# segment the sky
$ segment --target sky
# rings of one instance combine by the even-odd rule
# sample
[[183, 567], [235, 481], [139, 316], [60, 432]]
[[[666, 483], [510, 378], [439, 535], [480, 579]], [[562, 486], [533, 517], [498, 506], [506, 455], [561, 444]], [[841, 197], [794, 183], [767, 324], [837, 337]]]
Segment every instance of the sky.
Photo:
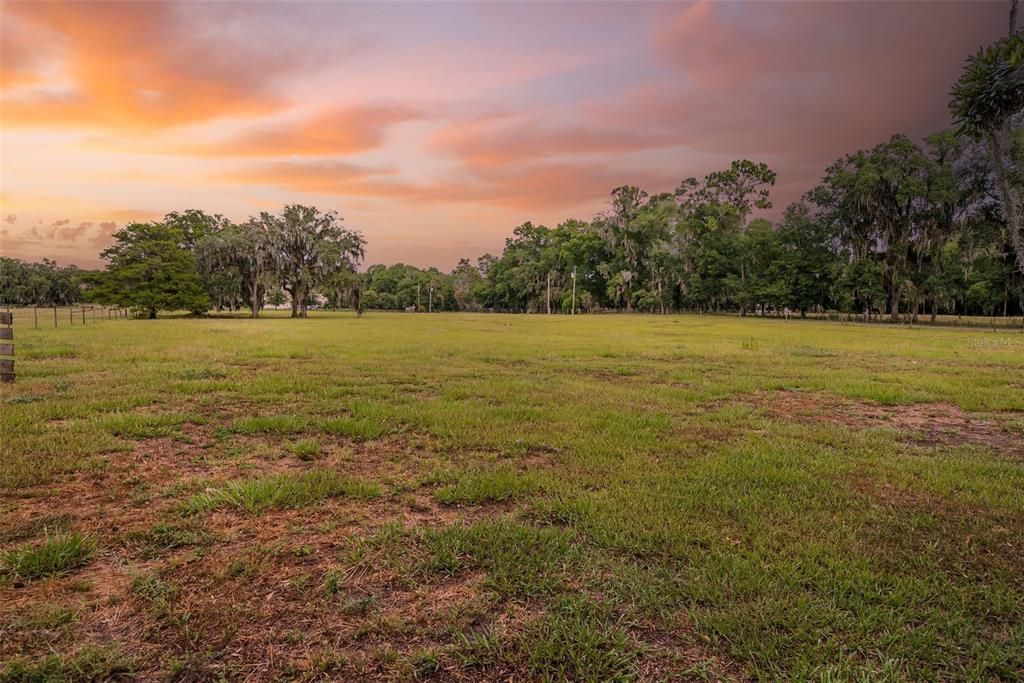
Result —
[[661, 193], [743, 157], [768, 163], [779, 175], [772, 196], [776, 213], [813, 186], [832, 160], [902, 133], [918, 138], [949, 126], [948, 93], [967, 56], [1005, 33], [1010, 0], [958, 2], [365, 2], [47, 2], [0, 1], [0, 255], [96, 267], [113, 231], [131, 221], [157, 220], [169, 211], [199, 208], [237, 221], [296, 202], [339, 212], [346, 226], [362, 231], [368, 242], [366, 264], [399, 262], [450, 269], [461, 258], [499, 252], [514, 227], [528, 220], [553, 226], [569, 217], [588, 219], [606, 208], [609, 191], [624, 183]]

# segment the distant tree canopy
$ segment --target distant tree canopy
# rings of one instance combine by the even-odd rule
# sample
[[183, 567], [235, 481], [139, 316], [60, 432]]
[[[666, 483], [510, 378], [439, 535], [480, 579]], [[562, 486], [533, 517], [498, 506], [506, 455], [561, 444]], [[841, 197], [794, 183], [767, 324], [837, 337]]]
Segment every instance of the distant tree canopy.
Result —
[[333, 212], [324, 213], [315, 208], [288, 204], [279, 215], [264, 213], [236, 226], [222, 217], [195, 210], [169, 213], [162, 222], [131, 224], [114, 235], [115, 244], [100, 255], [109, 261], [107, 269], [97, 278], [91, 295], [94, 300], [129, 307], [155, 318], [158, 310], [186, 310], [198, 315], [213, 307], [219, 310], [248, 308], [252, 317], [257, 317], [270, 295], [276, 302], [285, 303], [281, 290], [289, 292], [293, 317], [305, 317], [308, 303], [317, 289], [327, 288], [343, 273], [354, 274], [366, 243], [358, 232], [342, 228], [340, 218]]
[[84, 271], [75, 266], [60, 267], [54, 261], [45, 259], [38, 263], [28, 263], [12, 258], [0, 257], [0, 304], [28, 306], [66, 306], [82, 301], [87, 285], [88, 271]]
[[131, 224], [115, 234], [116, 243], [102, 254], [110, 262], [103, 273], [87, 274], [46, 261], [36, 265], [0, 258], [0, 295], [6, 303], [71, 303], [84, 297], [134, 308], [152, 317], [159, 310], [247, 309], [256, 318], [264, 305], [290, 303], [293, 317], [304, 317], [310, 303], [380, 309], [558, 312], [608, 310], [761, 312], [785, 309], [801, 312], [829, 310], [897, 318], [904, 313], [1010, 314], [1024, 312], [1024, 38], [1012, 28], [1009, 36], [969, 57], [949, 99], [956, 125], [919, 143], [899, 134], [869, 149], [851, 152], [827, 167], [821, 180], [774, 223], [754, 214], [772, 207], [770, 192], [777, 174], [764, 163], [741, 159], [700, 179], [688, 177], [672, 192], [656, 194], [627, 184], [611, 190], [607, 210], [588, 221], [569, 219], [552, 228], [527, 221], [513, 230], [499, 255], [485, 254], [472, 263], [464, 257], [450, 273], [403, 264], [373, 265], [358, 274], [366, 243], [360, 233], [344, 228], [338, 214], [290, 204], [277, 214], [262, 213], [240, 224], [196, 210], [169, 213], [161, 223]]

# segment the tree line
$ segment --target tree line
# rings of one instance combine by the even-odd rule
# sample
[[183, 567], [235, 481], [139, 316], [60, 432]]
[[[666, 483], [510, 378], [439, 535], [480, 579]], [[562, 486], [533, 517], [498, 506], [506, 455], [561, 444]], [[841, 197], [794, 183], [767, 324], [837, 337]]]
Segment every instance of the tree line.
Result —
[[108, 267], [96, 272], [0, 259], [0, 299], [11, 304], [66, 304], [82, 299], [133, 308], [152, 318], [160, 310], [247, 310], [255, 318], [264, 306], [290, 303], [293, 317], [304, 317], [310, 305], [356, 308], [566, 313], [611, 310], [655, 312], [685, 311], [750, 313], [836, 311], [897, 319], [903, 314], [1019, 314], [1024, 312], [1024, 124], [1024, 38], [1011, 27], [1010, 35], [970, 57], [950, 96], [954, 126], [918, 143], [901, 134], [831, 163], [820, 181], [774, 223], [754, 214], [772, 207], [770, 192], [777, 174], [765, 164], [743, 159], [701, 178], [687, 178], [672, 192], [652, 194], [629, 184], [610, 191], [609, 209], [587, 221], [570, 219], [554, 227], [524, 223], [513, 230], [500, 255], [461, 260], [451, 273], [405, 265], [374, 265], [358, 273], [366, 242], [359, 232], [344, 227], [338, 214], [293, 204], [276, 214], [262, 213], [240, 224], [197, 210], [169, 213], [162, 221], [130, 224], [114, 234], [114, 244], [102, 253]]
[[29, 263], [16, 259], [0, 256], [0, 303], [11, 305], [34, 306], [67, 306], [80, 302], [83, 298], [84, 276], [88, 273], [73, 265], [61, 267], [51, 260], [45, 259], [37, 263]]

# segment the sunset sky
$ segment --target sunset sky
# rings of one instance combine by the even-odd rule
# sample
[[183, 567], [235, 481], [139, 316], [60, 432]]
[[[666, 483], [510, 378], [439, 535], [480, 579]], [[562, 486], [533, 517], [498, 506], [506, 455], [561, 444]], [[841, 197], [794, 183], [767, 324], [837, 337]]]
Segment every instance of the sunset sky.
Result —
[[772, 198], [779, 209], [812, 187], [826, 165], [848, 151], [878, 143], [897, 131], [919, 137], [946, 126], [948, 92], [966, 56], [1005, 32], [1008, 2], [1000, 2], [576, 3], [91, 2], [5, 2], [0, 6], [1, 254], [31, 260], [46, 257], [93, 268], [114, 227], [193, 207], [239, 219], [295, 201], [336, 210], [369, 241], [367, 263], [400, 261], [450, 269], [459, 257], [499, 251], [513, 227], [527, 220], [553, 225], [569, 217], [589, 218], [604, 208], [609, 190], [625, 182], [660, 192], [742, 157], [768, 162], [780, 175]]

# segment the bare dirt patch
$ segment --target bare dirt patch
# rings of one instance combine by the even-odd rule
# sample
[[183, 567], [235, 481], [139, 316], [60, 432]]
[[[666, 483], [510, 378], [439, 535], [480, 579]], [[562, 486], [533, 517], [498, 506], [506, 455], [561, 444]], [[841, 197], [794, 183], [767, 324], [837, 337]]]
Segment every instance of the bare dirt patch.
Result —
[[766, 411], [773, 418], [799, 422], [840, 425], [854, 430], [877, 429], [892, 429], [902, 433], [907, 441], [926, 446], [980, 445], [1002, 453], [1024, 458], [1024, 437], [1000, 426], [1000, 419], [993, 415], [970, 413], [950, 403], [923, 403], [904, 405], [890, 405], [853, 399], [820, 392], [783, 391], [770, 392], [764, 391], [747, 396], [742, 402]]
[[[429, 476], [444, 460], [415, 434], [397, 434], [366, 442], [335, 435], [320, 435], [321, 453], [308, 462], [293, 455], [287, 445], [299, 435], [225, 435], [218, 424], [184, 424], [175, 435], [133, 440], [131, 450], [108, 454], [106, 468], [57, 477], [47, 485], [21, 491], [0, 508], [0, 527], [15, 529], [0, 545], [0, 551], [40, 540], [44, 533], [37, 520], [54, 519], [96, 540], [98, 552], [87, 565], [67, 575], [18, 586], [0, 583], [0, 603], [12, 608], [0, 621], [0, 660], [72, 651], [75, 642], [114, 643], [135, 661], [139, 677], [159, 679], [173, 669], [185, 680], [207, 680], [223, 675], [261, 681], [298, 673], [301, 679], [411, 679], [422, 652], [441, 652], [456, 645], [454, 632], [490, 619], [496, 606], [483, 596], [481, 571], [436, 582], [396, 570], [390, 561], [360, 562], [352, 573], [351, 543], [393, 523], [407, 531], [446, 526], [506, 509], [445, 507], [433, 499]], [[331, 468], [382, 486], [382, 496], [367, 500], [334, 498], [305, 507], [252, 515], [229, 509], [186, 518], [178, 507], [205, 482], [219, 482], [315, 468]], [[44, 632], [22, 625], [33, 610], [46, 604], [74, 611], [68, 626]], [[160, 527], [172, 533], [197, 531], [199, 540], [169, 541], [147, 535]], [[337, 570], [344, 580], [336, 590], [327, 590], [326, 579]], [[390, 551], [401, 557], [408, 550], [399, 539]], [[433, 674], [462, 679], [458, 670]], [[137, 588], [139, 580], [152, 581], [150, 588]]]

